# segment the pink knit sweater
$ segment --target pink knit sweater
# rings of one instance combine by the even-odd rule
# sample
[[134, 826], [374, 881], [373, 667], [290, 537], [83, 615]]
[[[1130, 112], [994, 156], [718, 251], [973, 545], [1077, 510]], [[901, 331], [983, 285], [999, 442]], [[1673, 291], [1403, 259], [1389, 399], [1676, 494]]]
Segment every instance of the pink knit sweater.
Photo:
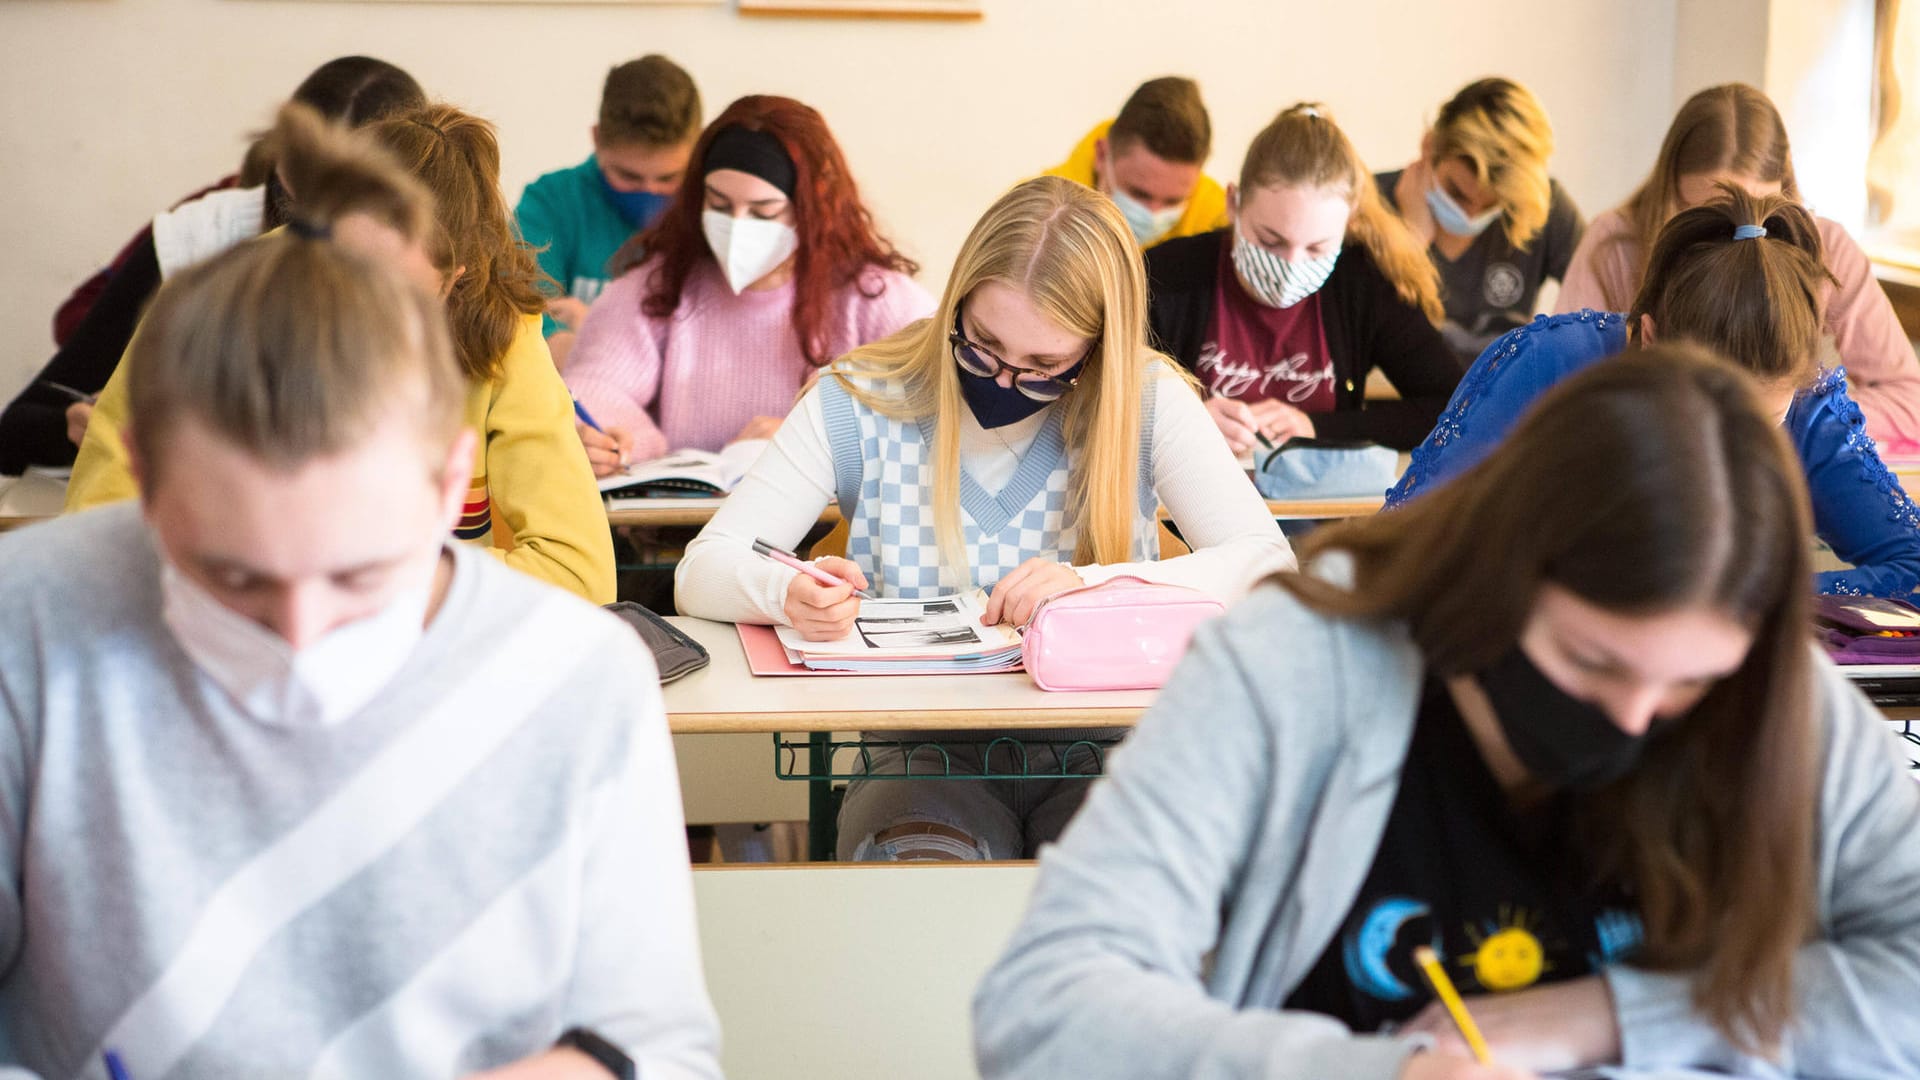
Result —
[[[627, 431], [633, 438], [633, 460], [644, 460], [678, 449], [719, 450], [757, 416], [786, 417], [814, 368], [805, 358], [791, 320], [794, 286], [734, 295], [710, 258], [690, 273], [678, 308], [667, 318], [648, 317], [640, 309], [656, 262], [642, 263], [615, 280], [596, 299], [582, 325], [563, 375], [574, 395], [605, 429]], [[845, 287], [832, 299], [824, 329], [828, 355], [836, 357], [855, 347], [882, 338], [932, 311], [933, 300], [919, 284], [895, 271], [868, 270], [858, 287]]]
[[[1920, 363], [1864, 253], [1839, 223], [1817, 216], [1824, 258], [1838, 283], [1827, 298], [1826, 324], [1849, 376], [1849, 393], [1865, 413], [1868, 431], [1884, 452], [1909, 453], [1920, 447]], [[1629, 239], [1630, 229], [1626, 216], [1617, 208], [1595, 218], [1575, 252], [1555, 307], [1561, 312], [1589, 308], [1626, 312], [1638, 288], [1639, 250]]]

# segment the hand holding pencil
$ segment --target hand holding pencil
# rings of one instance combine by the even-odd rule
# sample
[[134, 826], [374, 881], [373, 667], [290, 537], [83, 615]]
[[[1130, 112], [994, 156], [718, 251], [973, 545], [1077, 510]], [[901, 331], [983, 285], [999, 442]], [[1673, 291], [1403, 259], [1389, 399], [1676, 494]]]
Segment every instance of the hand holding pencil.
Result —
[[[1519, 1078], [1546, 1072], [1617, 1063], [1621, 1054], [1619, 1029], [1610, 993], [1602, 976], [1592, 974], [1547, 985], [1462, 999], [1435, 956], [1430, 967], [1418, 950], [1414, 962], [1435, 986], [1437, 1001], [1399, 1031], [1432, 1035], [1437, 1047], [1410, 1060], [1402, 1076], [1414, 1080], [1430, 1077]], [[1438, 1059], [1415, 1068], [1414, 1063], [1423, 1058]], [[1472, 1061], [1476, 1049], [1487, 1056]], [[1447, 1005], [1450, 995], [1458, 1011]]]
[[1438, 1001], [1473, 1055], [1471, 1060], [1457, 1056], [1443, 1049], [1415, 1054], [1402, 1069], [1401, 1080], [1533, 1080], [1533, 1074], [1524, 1070], [1495, 1063], [1485, 1039], [1434, 950], [1426, 945], [1413, 950], [1415, 963], [1434, 991]]

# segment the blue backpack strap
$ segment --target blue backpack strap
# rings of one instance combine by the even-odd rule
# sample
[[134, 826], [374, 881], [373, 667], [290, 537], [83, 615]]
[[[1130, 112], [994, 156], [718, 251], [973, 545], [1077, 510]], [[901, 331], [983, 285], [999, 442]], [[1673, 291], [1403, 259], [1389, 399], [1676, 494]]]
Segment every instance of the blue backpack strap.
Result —
[[864, 475], [864, 457], [859, 426], [853, 399], [840, 379], [829, 373], [822, 376], [818, 385], [825, 427], [834, 463], [837, 502], [843, 518], [850, 521], [857, 506]]

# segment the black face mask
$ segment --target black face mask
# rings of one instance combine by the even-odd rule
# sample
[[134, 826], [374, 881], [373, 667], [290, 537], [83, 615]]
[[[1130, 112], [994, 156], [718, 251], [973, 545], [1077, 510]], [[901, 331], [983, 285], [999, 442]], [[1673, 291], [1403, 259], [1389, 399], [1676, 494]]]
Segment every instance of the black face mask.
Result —
[[[1034, 400], [1013, 387], [1000, 385], [994, 377], [980, 376], [962, 369], [958, 371], [963, 398], [982, 428], [993, 429], [1019, 422], [1046, 408], [1056, 402]], [[1085, 364], [1083, 360], [1058, 376], [1062, 378], [1073, 378]]]
[[1646, 735], [1631, 735], [1615, 725], [1606, 712], [1565, 693], [1533, 664], [1518, 644], [1476, 678], [1490, 702], [1507, 743], [1532, 776], [1551, 787], [1583, 791], [1597, 789], [1627, 774], [1636, 764], [1646, 744]]

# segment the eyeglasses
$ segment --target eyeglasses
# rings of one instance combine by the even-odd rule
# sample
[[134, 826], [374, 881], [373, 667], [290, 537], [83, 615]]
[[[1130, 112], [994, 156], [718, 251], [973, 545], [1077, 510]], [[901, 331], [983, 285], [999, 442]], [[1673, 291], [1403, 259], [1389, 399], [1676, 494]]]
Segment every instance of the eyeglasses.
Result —
[[[961, 331], [961, 310], [956, 306], [953, 328], [949, 335], [953, 356], [961, 368], [971, 374], [985, 378], [996, 378], [1003, 371], [1013, 373], [1014, 389], [1033, 401], [1049, 402], [1058, 400], [1076, 385], [1080, 377], [1076, 374], [1066, 377], [1051, 375], [1006, 363], [984, 347], [967, 339]], [[1087, 351], [1067, 372], [1077, 373], [1098, 343], [1097, 338]]]

